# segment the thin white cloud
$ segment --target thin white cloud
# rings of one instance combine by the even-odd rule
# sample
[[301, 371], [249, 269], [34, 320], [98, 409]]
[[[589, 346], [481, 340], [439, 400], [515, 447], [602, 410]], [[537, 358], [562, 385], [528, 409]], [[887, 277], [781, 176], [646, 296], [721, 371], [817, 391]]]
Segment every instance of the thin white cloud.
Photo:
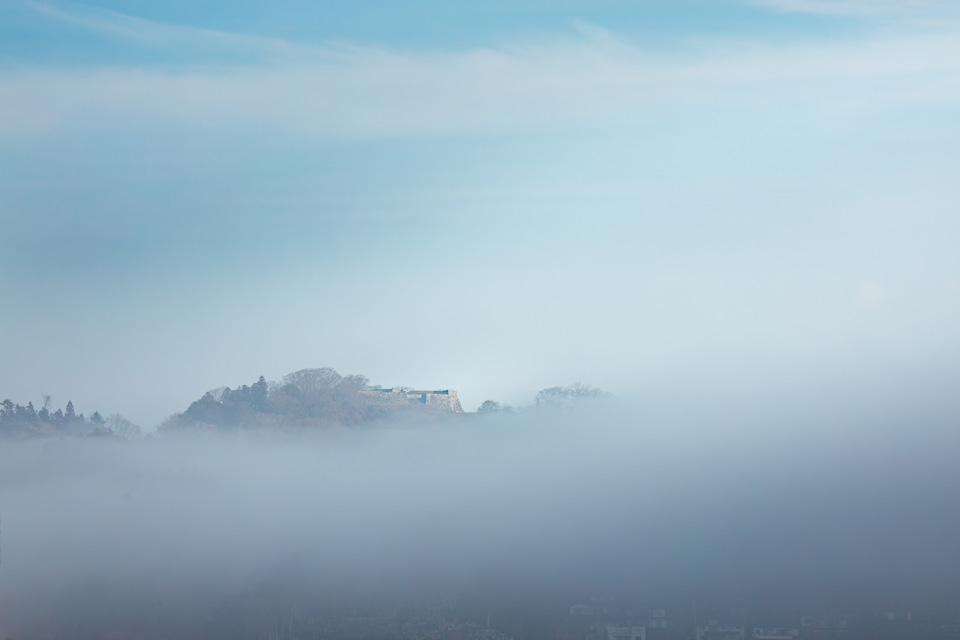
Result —
[[219, 42], [274, 53], [269, 63], [169, 70], [120, 67], [77, 69], [22, 69], [0, 72], [0, 135], [13, 136], [73, 128], [134, 127], [168, 124], [176, 126], [265, 128], [323, 137], [369, 137], [484, 133], [635, 121], [643, 110], [668, 104], [755, 106], [767, 102], [855, 112], [927, 104], [960, 104], [960, 32], [952, 31], [829, 44], [759, 45], [741, 42], [699, 43], [696, 54], [658, 55], [595, 28], [580, 25], [580, 38], [457, 52], [403, 52], [371, 47], [288, 47], [281, 41], [164, 25], [104, 12], [82, 17], [38, 4], [37, 8], [61, 19], [82, 20], [87, 27], [159, 43], [185, 38], [198, 42]]
[[36, 12], [50, 19], [68, 24], [104, 36], [132, 41], [141, 45], [182, 50], [185, 46], [194, 49], [215, 49], [228, 52], [251, 51], [270, 56], [298, 56], [330, 54], [332, 49], [322, 49], [277, 38], [258, 36], [152, 21], [121, 13], [99, 8], [81, 7], [69, 10], [42, 2], [28, 2], [27, 6]]
[[955, 2], [939, 0], [752, 0], [752, 4], [787, 12], [804, 13], [839, 16], [882, 17], [907, 17], [922, 19], [957, 17], [960, 12]]

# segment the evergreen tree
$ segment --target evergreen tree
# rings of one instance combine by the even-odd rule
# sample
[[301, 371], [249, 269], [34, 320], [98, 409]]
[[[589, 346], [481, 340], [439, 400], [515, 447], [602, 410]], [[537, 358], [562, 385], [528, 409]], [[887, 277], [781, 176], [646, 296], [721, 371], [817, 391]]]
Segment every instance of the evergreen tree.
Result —
[[266, 409], [268, 390], [268, 385], [264, 377], [260, 376], [257, 382], [252, 385], [251, 390], [251, 402], [258, 410], [262, 411]]
[[65, 416], [66, 421], [71, 422], [76, 421], [77, 417], [75, 411], [72, 401], [68, 400], [66, 407]]
[[42, 394], [43, 402], [42, 406], [38, 414], [40, 418], [43, 422], [50, 422], [50, 415], [49, 408], [51, 401], [51, 396], [47, 394]]

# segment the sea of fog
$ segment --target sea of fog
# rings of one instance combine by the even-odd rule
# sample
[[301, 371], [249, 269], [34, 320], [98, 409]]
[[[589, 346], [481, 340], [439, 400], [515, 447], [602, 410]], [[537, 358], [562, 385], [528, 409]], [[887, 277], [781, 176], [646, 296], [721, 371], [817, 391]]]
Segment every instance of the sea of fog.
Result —
[[0, 633], [58, 633], [94, 611], [102, 618], [198, 616], [224, 598], [262, 584], [306, 585], [326, 592], [383, 593], [414, 589], [540, 589], [571, 599], [592, 593], [636, 592], [649, 597], [875, 598], [879, 603], [910, 598], [950, 598], [960, 594], [960, 411], [957, 403], [944, 389], [904, 395], [858, 389], [727, 397], [689, 394], [615, 400], [562, 410], [530, 410], [490, 416], [462, 415], [420, 421], [415, 415], [365, 428], [282, 435], [246, 432], [219, 436], [159, 438], [130, 442], [96, 438], [0, 443]]

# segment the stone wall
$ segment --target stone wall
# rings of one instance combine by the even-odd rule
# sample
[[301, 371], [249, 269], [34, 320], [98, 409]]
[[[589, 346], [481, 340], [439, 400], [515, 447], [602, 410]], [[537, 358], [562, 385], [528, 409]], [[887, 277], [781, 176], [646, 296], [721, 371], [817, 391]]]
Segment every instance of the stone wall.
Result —
[[424, 403], [431, 406], [444, 408], [455, 413], [464, 413], [456, 391], [446, 390], [440, 392], [425, 393], [424, 398]]
[[385, 406], [407, 407], [422, 406], [457, 413], [464, 413], [456, 391], [450, 390], [418, 390], [403, 388], [392, 388], [388, 389], [375, 389], [362, 392], [368, 396], [375, 404]]

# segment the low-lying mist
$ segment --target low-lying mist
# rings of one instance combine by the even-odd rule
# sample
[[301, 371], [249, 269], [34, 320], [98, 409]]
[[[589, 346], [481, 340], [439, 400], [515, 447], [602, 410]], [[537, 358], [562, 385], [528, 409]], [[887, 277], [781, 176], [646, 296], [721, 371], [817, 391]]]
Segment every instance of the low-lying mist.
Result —
[[73, 635], [101, 620], [125, 620], [126, 628], [181, 624], [183, 635], [203, 635], [203, 627], [190, 627], [238, 594], [267, 585], [314, 593], [370, 595], [429, 590], [508, 594], [545, 593], [570, 600], [595, 593], [630, 593], [653, 599], [731, 598], [868, 601], [943, 600], [960, 595], [960, 413], [957, 402], [939, 391], [894, 398], [838, 391], [722, 400], [694, 395], [597, 403], [562, 411], [534, 410], [488, 416], [469, 415], [424, 421], [413, 415], [365, 429], [333, 429], [301, 436], [242, 433], [227, 437], [184, 437], [125, 442], [85, 439], [2, 444], [0, 455], [0, 513], [1, 518], [0, 633]]

